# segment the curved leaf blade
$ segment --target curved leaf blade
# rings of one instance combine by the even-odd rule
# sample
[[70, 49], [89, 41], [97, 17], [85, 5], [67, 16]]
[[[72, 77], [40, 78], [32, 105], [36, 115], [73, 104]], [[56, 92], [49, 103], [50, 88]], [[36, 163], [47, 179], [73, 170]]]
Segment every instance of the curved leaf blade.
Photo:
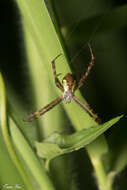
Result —
[[37, 151], [37, 154], [48, 161], [54, 158], [63, 154], [72, 152], [78, 150], [83, 147], [89, 144], [102, 134], [109, 128], [121, 119], [124, 116], [119, 116], [101, 125], [97, 125], [97, 126], [86, 129], [84, 129], [73, 134], [69, 136], [65, 135], [61, 135], [57, 133], [52, 134], [49, 138], [44, 141], [40, 143], [38, 142], [35, 143]]

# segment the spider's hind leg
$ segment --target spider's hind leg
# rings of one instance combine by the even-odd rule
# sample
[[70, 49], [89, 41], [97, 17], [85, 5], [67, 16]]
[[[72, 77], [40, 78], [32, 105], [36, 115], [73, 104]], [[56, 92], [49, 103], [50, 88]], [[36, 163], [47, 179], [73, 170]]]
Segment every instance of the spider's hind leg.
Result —
[[91, 109], [91, 107], [86, 103], [81, 101], [76, 97], [78, 96], [73, 96], [73, 100], [85, 111], [98, 123], [100, 124], [101, 122], [101, 120], [98, 116], [94, 111], [95, 110]]
[[80, 88], [83, 84], [83, 83], [88, 76], [91, 70], [94, 65], [95, 61], [95, 57], [94, 57], [92, 49], [90, 45], [91, 44], [88, 44], [91, 55], [91, 60], [88, 67], [86, 72], [85, 73], [81, 78], [78, 84], [76, 89]]
[[55, 62], [58, 57], [62, 55], [63, 54], [61, 54], [57, 55], [51, 62], [52, 64], [52, 68], [55, 81], [56, 86], [62, 91], [63, 91], [63, 87], [61, 83], [58, 78], [58, 75], [60, 74], [56, 74], [56, 71]]

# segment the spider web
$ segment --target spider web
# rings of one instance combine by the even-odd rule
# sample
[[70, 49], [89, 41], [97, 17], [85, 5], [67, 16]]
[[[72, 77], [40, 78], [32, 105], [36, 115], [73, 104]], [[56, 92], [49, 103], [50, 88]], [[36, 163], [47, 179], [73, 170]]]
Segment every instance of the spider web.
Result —
[[[85, 39], [83, 43], [81, 46], [78, 51], [74, 54], [70, 61], [70, 63], [72, 63], [76, 60], [74, 59], [77, 59], [82, 52], [88, 45], [89, 42], [91, 45], [92, 38], [93, 40], [95, 36], [97, 31], [98, 31], [98, 30], [100, 26], [103, 21], [103, 19], [105, 16], [105, 15], [101, 17], [100, 20], [96, 21], [96, 26], [91, 33], [89, 40], [88, 39], [87, 43]], [[72, 37], [72, 36], [76, 30], [81, 20], [79, 20], [75, 22], [72, 27], [71, 31], [69, 31], [66, 38], [66, 42], [69, 42]], [[92, 0], [89, 6], [89, 8], [93, 7], [93, 3]], [[89, 16], [87, 17], [85, 18], [87, 19], [91, 17]], [[89, 9], [87, 9], [87, 12], [89, 12]], [[96, 14], [92, 15], [92, 16], [96, 16], [94, 15]], [[109, 7], [108, 10], [109, 12]], [[98, 12], [97, 14], [99, 14]]]
[[[86, 40], [85, 40], [79, 49], [72, 58], [71, 57], [70, 63], [73, 63], [79, 56], [82, 52], [88, 45], [89, 42], [91, 45], [91, 42], [94, 37], [95, 36], [98, 29], [102, 21], [102, 20], [101, 18], [99, 22], [97, 22], [97, 24], [93, 31], [92, 32], [90, 37], [88, 41], [86, 43]], [[78, 26], [78, 23], [76, 23], [70, 32], [66, 40], [67, 43], [70, 39], [72, 35], [75, 31]]]

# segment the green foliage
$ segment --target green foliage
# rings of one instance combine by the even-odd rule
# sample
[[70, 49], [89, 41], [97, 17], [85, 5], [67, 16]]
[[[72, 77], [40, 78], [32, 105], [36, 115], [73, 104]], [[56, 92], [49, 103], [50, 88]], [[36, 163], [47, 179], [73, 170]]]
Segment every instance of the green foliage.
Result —
[[84, 129], [69, 136], [56, 133], [52, 134], [49, 138], [45, 139], [45, 141], [41, 143], [36, 142], [36, 147], [38, 155], [44, 159], [49, 163], [50, 160], [54, 158], [63, 154], [64, 154], [79, 150], [79, 149], [84, 147], [89, 144], [93, 141], [100, 135], [102, 134], [109, 128], [114, 124], [119, 121], [119, 120], [122, 116], [115, 118], [107, 122], [102, 125], [95, 126], [88, 129]]
[[[117, 152], [110, 150], [114, 150], [113, 142], [111, 142], [112, 147], [108, 145], [108, 138], [104, 138], [104, 132], [113, 125], [119, 121], [122, 116], [116, 117], [103, 124], [99, 125], [92, 118], [73, 102], [67, 106], [64, 102], [53, 109], [38, 120], [32, 123], [26, 123], [22, 120], [27, 117], [26, 105], [21, 103], [23, 102], [10, 87], [10, 81], [7, 81], [5, 86], [2, 76], [0, 74], [0, 123], [2, 140], [0, 141], [1, 153], [7, 160], [5, 167], [9, 166], [9, 171], [12, 171], [12, 176], [15, 175], [16, 177], [6, 181], [6, 174], [0, 178], [1, 185], [5, 183], [20, 184], [22, 189], [49, 190], [58, 189], [65, 190], [76, 190], [77, 188], [76, 184], [72, 180], [72, 176], [70, 172], [72, 168], [67, 165], [71, 158], [72, 158], [70, 152], [77, 151], [82, 148], [86, 149], [96, 177], [98, 189], [107, 190], [113, 189], [112, 185], [116, 175], [122, 171], [127, 164], [127, 158], [126, 143], [122, 142], [119, 138], [117, 142], [119, 145]], [[85, 18], [84, 13], [79, 15], [79, 17], [75, 14], [76, 23], [78, 23], [69, 43], [67, 41], [67, 35], [71, 30], [68, 26], [70, 23], [64, 25], [60, 28], [57, 21], [53, 1], [49, 1], [50, 16], [44, 0], [34, 1], [36, 0], [16, 0], [21, 16], [27, 61], [26, 69], [29, 73], [27, 77], [31, 90], [29, 88], [25, 89], [26, 93], [31, 99], [33, 109], [39, 109], [61, 94], [55, 87], [51, 66], [51, 62], [54, 57], [60, 53], [64, 54], [56, 61], [57, 73], [62, 73], [62, 77], [60, 74], [60, 81], [65, 73], [72, 72], [65, 47], [64, 40], [71, 47], [72, 44], [84, 41], [88, 42], [90, 38], [104, 34], [108, 31], [115, 30], [127, 24], [124, 19], [126, 16], [127, 10], [126, 6], [119, 7], [108, 12], [103, 12], [97, 13], [91, 17]], [[71, 129], [69, 120], [76, 132], [71, 135], [68, 134]], [[75, 94], [83, 101], [86, 101], [79, 91]], [[63, 131], [66, 131], [67, 135], [62, 135]], [[51, 168], [49, 168], [49, 161], [51, 161]], [[11, 167], [12, 163], [14, 163], [14, 168]], [[76, 2], [70, 1], [67, 3], [74, 3]], [[3, 170], [2, 168], [0, 175], [2, 175]], [[70, 12], [70, 17], [73, 12], [74, 11]], [[57, 157], [59, 158], [52, 160], [52, 159]], [[4, 162], [0, 162], [2, 166]], [[52, 14], [52, 21], [50, 17]], [[36, 145], [36, 152], [35, 149], [35, 143]], [[39, 158], [42, 157], [43, 161]], [[69, 156], [66, 156], [67, 152]], [[61, 30], [63, 34], [62, 37]]]

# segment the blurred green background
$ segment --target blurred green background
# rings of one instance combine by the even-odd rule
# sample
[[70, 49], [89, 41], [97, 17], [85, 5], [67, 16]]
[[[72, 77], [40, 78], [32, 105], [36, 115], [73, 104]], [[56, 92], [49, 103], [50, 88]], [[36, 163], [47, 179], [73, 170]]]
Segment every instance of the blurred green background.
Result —
[[[126, 1], [122, 0], [97, 0], [99, 1], [91, 0], [87, 1], [81, 0], [60, 0], [54, 0], [54, 6], [61, 30], [70, 61], [70, 65], [77, 79], [79, 79], [87, 67], [90, 60], [90, 56], [87, 44], [90, 41], [95, 57], [95, 66], [84, 85], [81, 89], [81, 93], [101, 118], [103, 122], [107, 121], [111, 118], [121, 114], [126, 114], [127, 108], [127, 15], [121, 11], [117, 19], [113, 17], [112, 9], [126, 5]], [[24, 40], [22, 33], [22, 26], [20, 14], [15, 2], [11, 0], [1, 0], [0, 3], [0, 69], [2, 72], [8, 86], [15, 93], [18, 100], [25, 106], [27, 110], [31, 110], [34, 105], [32, 105], [31, 92], [31, 83], [28, 77], [29, 74], [26, 66], [27, 58], [26, 60]], [[81, 150], [77, 153], [73, 153], [73, 162], [78, 164], [72, 169], [73, 177], [76, 182], [78, 187], [82, 190], [85, 187], [89, 187], [89, 189], [96, 189], [95, 182], [91, 183], [93, 179], [92, 172], [92, 168], [88, 156], [84, 151]], [[118, 128], [112, 128], [105, 134], [111, 151], [114, 151], [114, 156], [118, 155], [120, 148], [122, 152], [123, 145], [127, 147], [127, 138], [126, 117]], [[115, 184], [115, 188], [125, 190], [127, 183], [126, 179], [127, 177], [127, 167], [116, 177]], [[3, 167], [3, 174], [0, 178], [3, 184], [2, 177], [7, 169], [4, 163], [8, 162], [8, 155], [2, 151], [1, 153], [0, 166]], [[104, 22], [105, 14], [107, 14], [111, 11], [111, 27], [110, 24], [110, 16], [109, 18], [108, 23]], [[95, 17], [99, 16], [99, 19], [91, 20], [89, 22], [89, 18]], [[1, 140], [0, 145], [0, 149], [4, 151], [3, 145]], [[83, 22], [88, 19], [88, 28]], [[83, 36], [83, 31], [87, 32], [88, 36]], [[10, 171], [15, 170], [15, 168], [11, 168]], [[72, 126], [68, 120], [68, 125]], [[3, 159], [7, 157], [7, 161]], [[14, 176], [14, 181], [17, 180]], [[5, 154], [4, 158], [1, 157]], [[112, 27], [112, 21], [114, 24]]]

